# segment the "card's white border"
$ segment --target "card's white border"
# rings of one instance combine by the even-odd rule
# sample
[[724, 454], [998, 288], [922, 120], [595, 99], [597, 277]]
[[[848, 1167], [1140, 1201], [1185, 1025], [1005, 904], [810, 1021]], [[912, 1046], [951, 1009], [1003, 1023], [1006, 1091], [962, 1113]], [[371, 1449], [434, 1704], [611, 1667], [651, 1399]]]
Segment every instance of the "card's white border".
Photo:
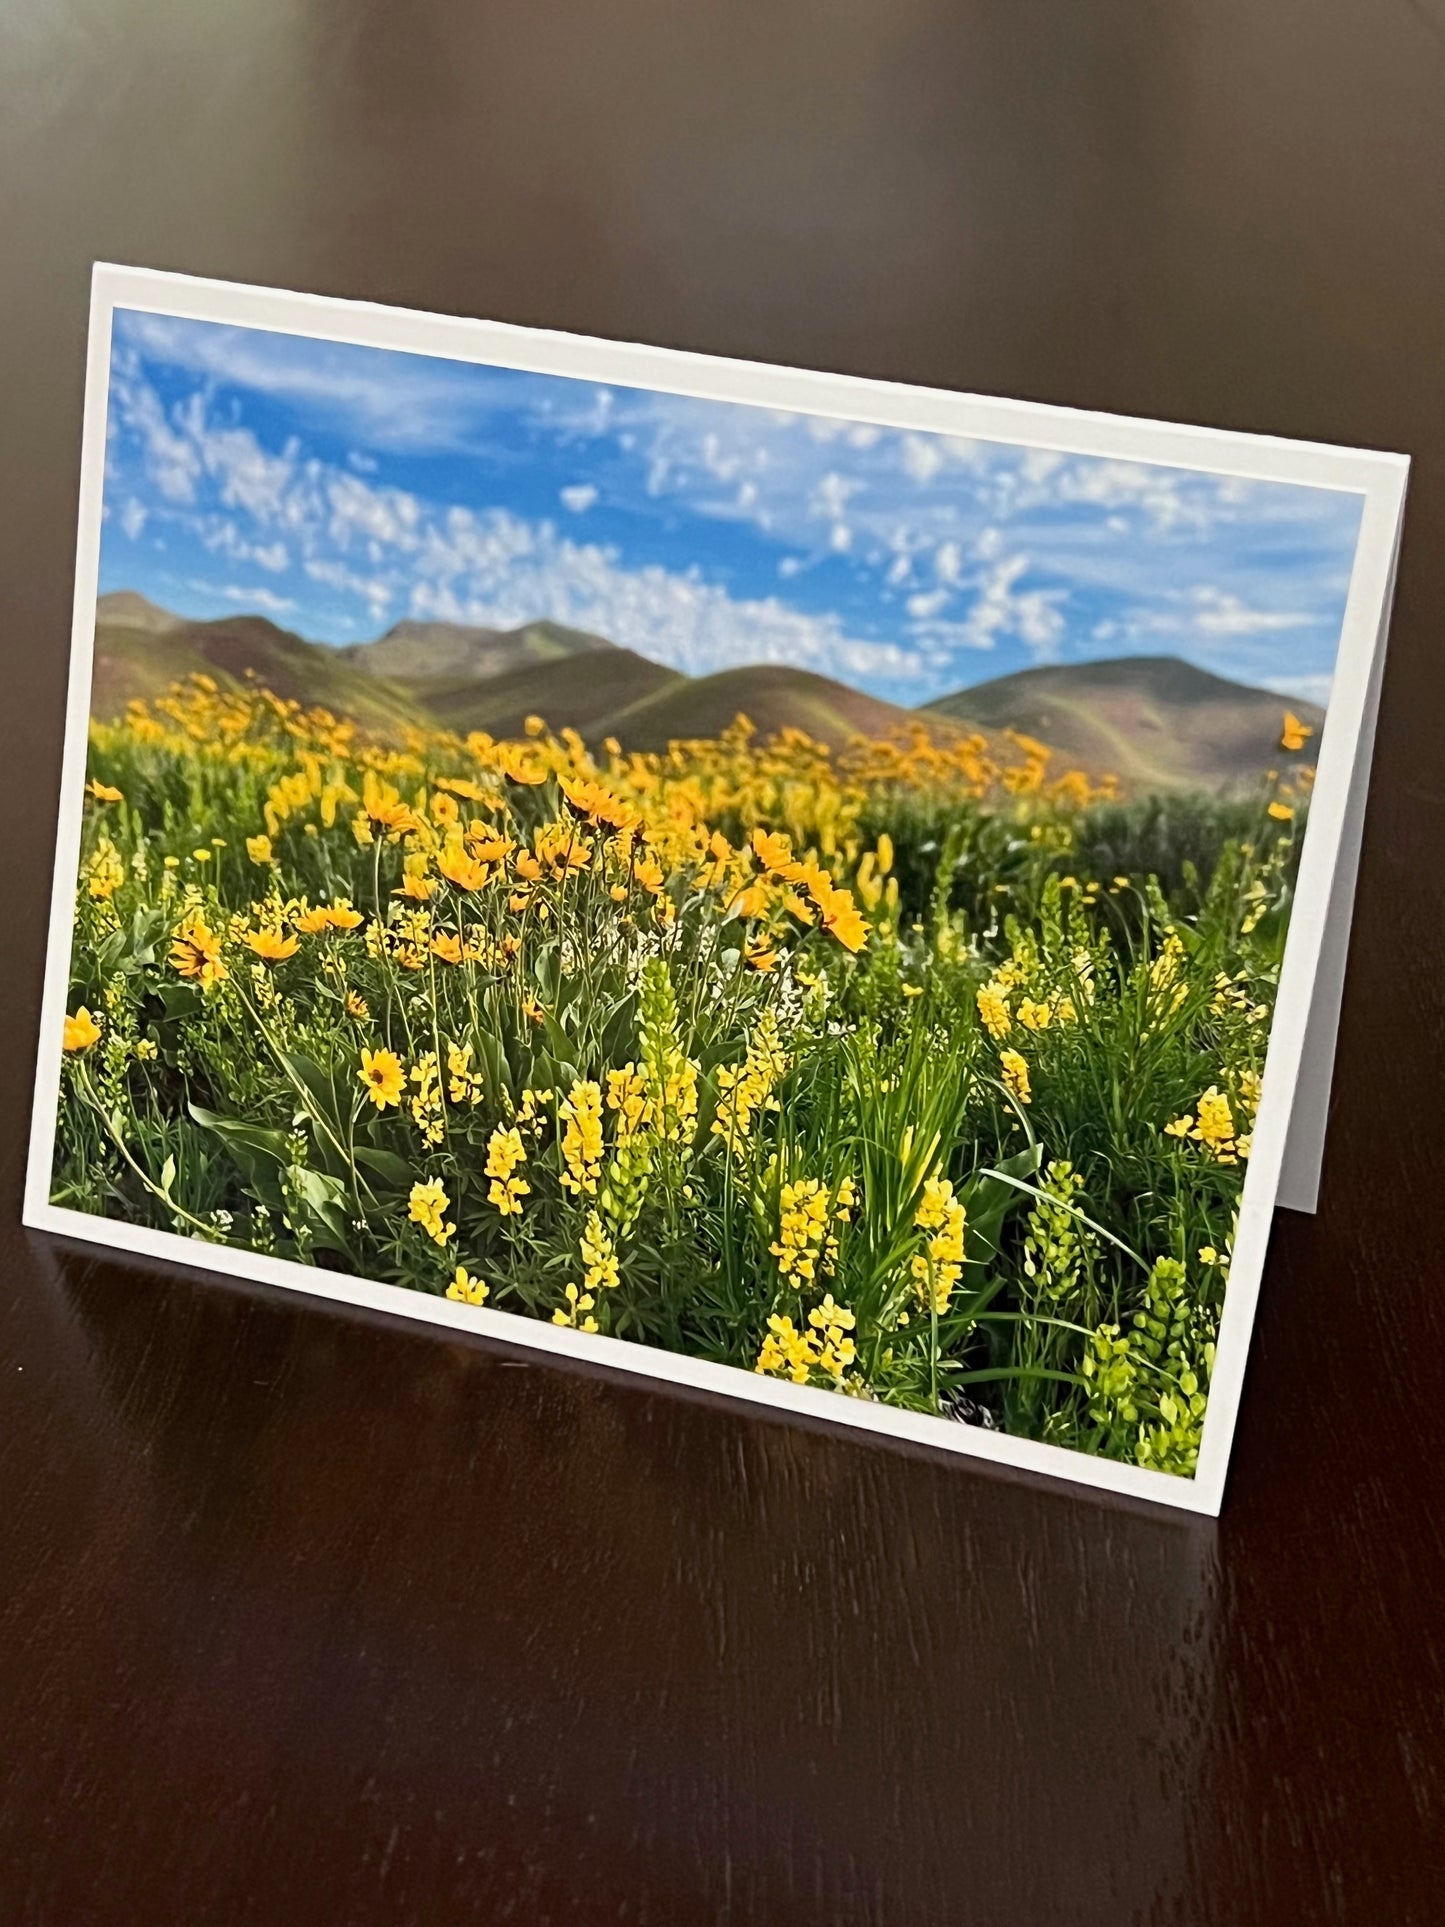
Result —
[[[1373, 661], [1384, 645], [1392, 557], [1402, 517], [1409, 458], [931, 390], [97, 263], [92, 280], [71, 659], [61, 798], [24, 1219], [31, 1227], [425, 1322], [894, 1437], [1084, 1486], [1215, 1516], [1220, 1508], [1260, 1282]], [[116, 307], [714, 399], [1089, 455], [1358, 492], [1364, 508], [1257, 1116], [1197, 1473], [1191, 1480], [750, 1374], [746, 1371], [486, 1308], [476, 1308], [231, 1247], [213, 1246], [55, 1206], [49, 1201], [81, 832], [101, 525], [112, 317]]]

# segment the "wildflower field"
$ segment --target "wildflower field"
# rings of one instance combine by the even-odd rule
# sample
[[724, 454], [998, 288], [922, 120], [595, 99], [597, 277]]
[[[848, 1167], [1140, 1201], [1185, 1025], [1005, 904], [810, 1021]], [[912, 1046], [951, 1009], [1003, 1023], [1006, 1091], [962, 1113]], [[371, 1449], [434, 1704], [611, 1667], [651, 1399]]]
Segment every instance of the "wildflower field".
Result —
[[1308, 779], [1303, 726], [1284, 718], [1280, 770], [1256, 798], [1118, 800], [1022, 737], [1003, 755], [979, 738], [860, 743], [834, 755], [795, 731], [761, 743], [742, 719], [719, 739], [643, 756], [532, 727], [520, 742], [414, 733], [387, 743], [325, 713], [197, 678], [113, 724], [93, 723], [53, 1199], [73, 1209], [284, 1257], [1186, 1475], [1194, 1468], [1288, 911]]

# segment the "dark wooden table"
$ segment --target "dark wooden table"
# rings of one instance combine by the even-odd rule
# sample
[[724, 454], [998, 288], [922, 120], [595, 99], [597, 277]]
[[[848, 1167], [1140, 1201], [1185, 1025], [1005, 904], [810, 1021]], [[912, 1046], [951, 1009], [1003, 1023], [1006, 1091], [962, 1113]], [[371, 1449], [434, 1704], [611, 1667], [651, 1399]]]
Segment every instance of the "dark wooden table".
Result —
[[[246, 0], [7, 0], [0, 12], [0, 570], [3, 574], [3, 1195], [0, 1199], [0, 1919], [7, 1923], [758, 1922], [952, 1926], [1445, 1921], [1442, 1152], [1445, 830], [1445, 0], [1048, 0], [989, 6], [926, 1]], [[1277, 1225], [1223, 1520], [1193, 1523], [137, 1262], [110, 1261], [18, 1229], [66, 672], [88, 266], [94, 256], [955, 387], [1413, 452], [1417, 459], [1385, 698], [1321, 1214]]]

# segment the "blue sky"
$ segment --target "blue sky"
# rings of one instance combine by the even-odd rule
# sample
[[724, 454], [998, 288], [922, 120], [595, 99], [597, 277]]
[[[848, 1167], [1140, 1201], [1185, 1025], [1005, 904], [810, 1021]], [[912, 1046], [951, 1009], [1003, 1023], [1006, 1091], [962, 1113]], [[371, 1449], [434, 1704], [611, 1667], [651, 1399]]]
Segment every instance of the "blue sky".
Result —
[[542, 616], [588, 629], [695, 675], [759, 660], [806, 666], [908, 706], [1022, 667], [1130, 654], [1176, 654], [1223, 675], [1324, 702], [1328, 692], [1359, 523], [1359, 496], [909, 432], [122, 311], [115, 316], [101, 569], [101, 591], [130, 587], [188, 617], [256, 610], [319, 642], [365, 641], [407, 615], [510, 627]]

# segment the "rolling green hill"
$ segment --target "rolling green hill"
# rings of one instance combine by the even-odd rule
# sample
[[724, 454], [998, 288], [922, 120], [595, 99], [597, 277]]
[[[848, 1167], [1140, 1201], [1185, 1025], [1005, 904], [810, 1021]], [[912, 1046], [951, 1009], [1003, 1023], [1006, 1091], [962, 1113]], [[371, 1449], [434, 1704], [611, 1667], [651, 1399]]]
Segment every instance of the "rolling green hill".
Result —
[[498, 738], [521, 736], [528, 716], [540, 715], [554, 731], [569, 726], [593, 743], [608, 735], [614, 713], [678, 686], [688, 686], [688, 678], [625, 649], [613, 648], [524, 666], [487, 678], [400, 678], [397, 685], [448, 728], [463, 734], [478, 729]]
[[1172, 656], [1153, 656], [1034, 668], [975, 685], [932, 703], [919, 713], [975, 722], [987, 729], [1015, 729], [1050, 745], [1056, 753], [1055, 768], [1079, 767], [1096, 777], [1113, 773], [1127, 793], [1188, 789], [1234, 789], [1253, 783], [1279, 762], [1280, 723], [1286, 706], [1317, 731], [1324, 715], [1316, 705], [1220, 678]]
[[537, 621], [509, 631], [449, 623], [401, 620], [375, 642], [343, 646], [338, 652], [354, 668], [381, 678], [461, 683], [491, 678], [518, 669], [615, 649], [609, 640], [548, 621]]
[[[837, 750], [856, 736], [898, 737], [921, 722], [942, 737], [978, 729], [997, 752], [1002, 731], [1019, 731], [1051, 746], [1055, 771], [1077, 766], [1096, 778], [1113, 773], [1127, 793], [1193, 788], [1230, 789], [1253, 783], [1276, 762], [1284, 698], [1208, 674], [1175, 657], [1141, 657], [1035, 668], [970, 687], [915, 711], [899, 708], [813, 672], [784, 665], [755, 664], [694, 679], [595, 636], [544, 621], [503, 632], [441, 623], [400, 623], [374, 643], [337, 647], [312, 643], [255, 614], [192, 622], [125, 590], [99, 599], [92, 708], [98, 716], [116, 716], [131, 697], [153, 698], [197, 670], [238, 688], [250, 675], [280, 696], [327, 708], [385, 735], [410, 724], [517, 737], [534, 714], [555, 730], [571, 726], [593, 745], [615, 735], [628, 750], [661, 750], [673, 741], [714, 738], [745, 713], [763, 738], [792, 726]], [[1324, 718], [1319, 708], [1294, 699], [1288, 706], [1316, 730]]]
[[187, 622], [123, 592], [98, 602], [91, 713], [102, 718], [114, 718], [131, 698], [153, 699], [186, 675], [206, 672], [224, 687], [243, 687], [248, 672], [280, 697], [328, 709], [376, 731], [394, 733], [401, 725], [427, 725], [428, 714], [393, 684], [358, 671], [335, 649], [306, 641], [260, 616], [242, 615], [206, 622]]
[[921, 712], [895, 707], [814, 672], [782, 665], [752, 665], [693, 679], [680, 677], [609, 715], [598, 733], [615, 735], [627, 749], [658, 750], [674, 740], [717, 737], [740, 713], [749, 716], [762, 738], [788, 727], [798, 728], [836, 750], [857, 736], [890, 737], [910, 732], [919, 722], [938, 723]]
[[307, 642], [260, 616], [242, 615], [204, 623], [177, 617], [130, 592], [118, 592], [98, 604], [94, 711], [114, 716], [132, 696], [153, 697], [187, 674], [202, 670], [226, 685], [239, 685], [248, 673], [281, 696], [323, 706], [383, 732], [404, 724], [436, 724], [459, 733], [481, 730], [498, 737], [520, 735], [529, 716], [538, 715], [554, 730], [572, 726], [593, 745], [615, 735], [627, 749], [663, 749], [672, 740], [715, 737], [744, 712], [764, 737], [793, 726], [836, 749], [858, 735], [896, 736], [924, 722], [940, 734], [956, 735], [953, 723], [890, 705], [813, 672], [780, 665], [753, 665], [694, 679], [595, 636], [543, 621], [505, 632], [438, 623], [400, 623], [374, 643], [335, 647]]

